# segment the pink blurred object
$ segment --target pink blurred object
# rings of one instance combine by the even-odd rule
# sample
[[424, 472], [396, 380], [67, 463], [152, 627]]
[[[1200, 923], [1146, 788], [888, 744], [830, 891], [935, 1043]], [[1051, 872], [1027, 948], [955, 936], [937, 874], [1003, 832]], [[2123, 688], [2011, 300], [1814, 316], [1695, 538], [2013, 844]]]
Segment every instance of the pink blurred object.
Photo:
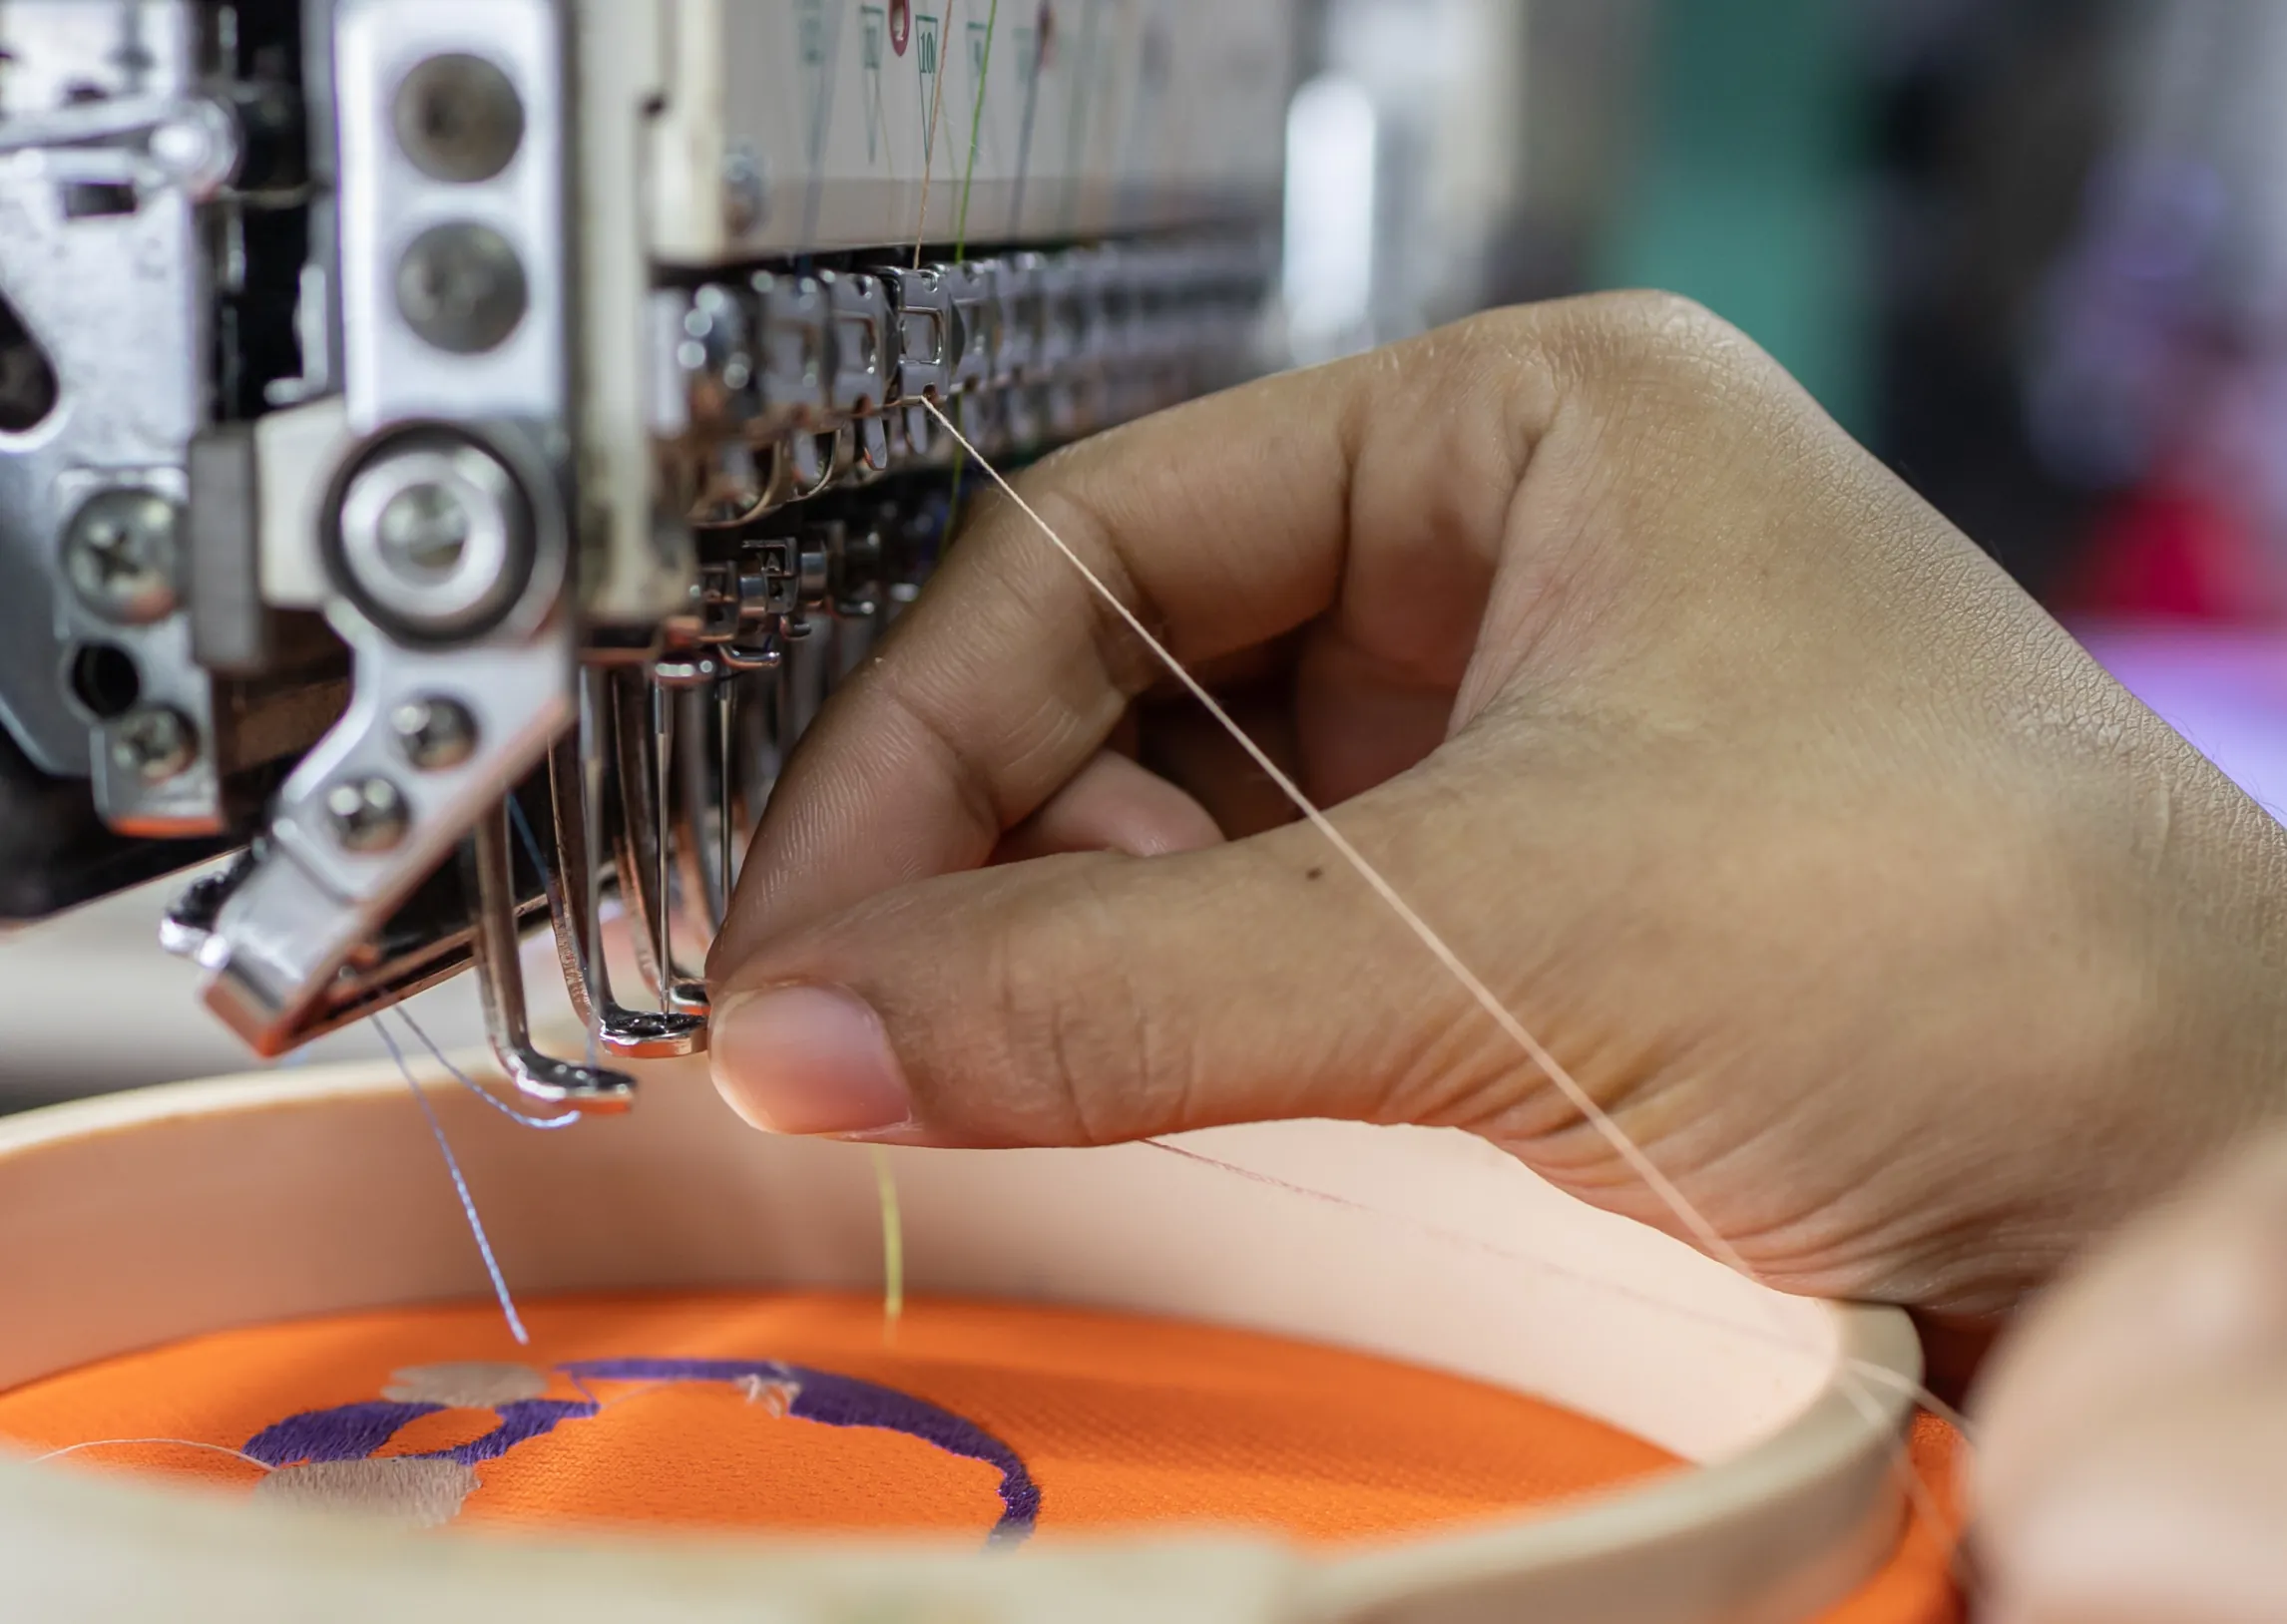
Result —
[[2286, 598], [2276, 563], [2230, 504], [2193, 485], [2155, 483], [2120, 497], [2096, 525], [2080, 564], [2060, 586], [2054, 599], [2068, 616], [2259, 624], [2280, 622]]
[[2207, 625], [2099, 621], [2073, 623], [2074, 634], [2115, 678], [2179, 732], [2276, 817], [2287, 807], [2287, 631]]

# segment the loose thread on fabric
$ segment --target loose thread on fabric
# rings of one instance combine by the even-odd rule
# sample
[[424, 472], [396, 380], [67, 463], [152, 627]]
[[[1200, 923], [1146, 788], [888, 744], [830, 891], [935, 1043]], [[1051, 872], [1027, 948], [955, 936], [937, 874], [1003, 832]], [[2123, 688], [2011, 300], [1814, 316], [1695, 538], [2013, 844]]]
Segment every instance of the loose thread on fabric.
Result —
[[428, 1123], [454, 1185], [469, 1229], [513, 1338], [521, 1346], [529, 1346], [531, 1338], [519, 1314], [464, 1175], [440, 1119], [395, 1039], [377, 1019], [373, 1024]]
[[185, 1438], [157, 1436], [85, 1440], [58, 1447], [32, 1457], [32, 1462], [37, 1463], [86, 1450], [133, 1445], [160, 1445], [181, 1447], [227, 1455], [257, 1467], [266, 1472], [274, 1469], [269, 1463], [235, 1448]]
[[[1159, 663], [1241, 749], [1345, 863], [1565, 1098], [1707, 1254], [1750, 1281], [1768, 1285], [1744, 1258], [1460, 956], [1206, 688], [1109, 585], [974, 446], [938, 402], [923, 397], [922, 404]], [[1901, 1437], [1892, 1456], [1915, 1510], [1943, 1538], [1948, 1526], [1912, 1464], [1906, 1440]], [[1839, 1386], [1848, 1401], [1871, 1421], [1879, 1418], [1872, 1392], [1847, 1367]], [[1917, 1383], [1913, 1393], [1935, 1411], [1940, 1403]]]

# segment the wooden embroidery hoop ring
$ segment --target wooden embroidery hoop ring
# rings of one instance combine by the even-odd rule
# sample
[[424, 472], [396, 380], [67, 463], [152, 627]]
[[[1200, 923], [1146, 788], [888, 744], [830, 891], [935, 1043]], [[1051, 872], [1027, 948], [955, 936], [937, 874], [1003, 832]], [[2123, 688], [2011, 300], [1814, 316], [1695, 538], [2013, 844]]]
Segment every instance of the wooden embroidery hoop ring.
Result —
[[[1492, 1525], [1325, 1556], [1249, 1535], [1155, 1534], [997, 1558], [925, 1543], [434, 1537], [0, 1456], [0, 1614], [25, 1619], [493, 1624], [505, 1617], [758, 1624], [1053, 1624], [1182, 1619], [1189, 1624], [1428, 1624], [1543, 1616], [1581, 1624], [1809, 1619], [1865, 1579], [1895, 1544], [1902, 1513], [1896, 1443], [1910, 1408], [1902, 1390], [1842, 1384], [1847, 1360], [1918, 1380], [1919, 1346], [1902, 1313], [1777, 1297], [1671, 1240], [1558, 1194], [1494, 1148], [1455, 1132], [1308, 1122], [1216, 1130], [1182, 1142], [1275, 1176], [1371, 1203], [1376, 1214], [1316, 1201], [1139, 1145], [1097, 1151], [895, 1152], [913, 1290], [1062, 1301], [1217, 1322], [1352, 1346], [1514, 1387], [1610, 1421], [1701, 1464], [1613, 1497]], [[269, 1320], [480, 1295], [486, 1285], [427, 1131], [394, 1070], [363, 1064], [283, 1070], [141, 1090], [0, 1121], [0, 1388], [183, 1336]], [[511, 1280], [523, 1294], [639, 1287], [878, 1284], [881, 1255], [873, 1170], [865, 1148], [752, 1134], [720, 1104], [698, 1063], [651, 1067], [634, 1113], [551, 1135], [516, 1127], [449, 1084], [433, 1091]]]

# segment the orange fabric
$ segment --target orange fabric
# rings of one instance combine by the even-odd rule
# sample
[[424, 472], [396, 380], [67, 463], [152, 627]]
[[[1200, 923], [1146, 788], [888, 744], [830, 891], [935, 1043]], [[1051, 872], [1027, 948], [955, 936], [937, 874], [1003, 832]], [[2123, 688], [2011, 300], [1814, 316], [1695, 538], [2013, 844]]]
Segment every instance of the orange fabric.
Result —
[[1821, 1624], [1960, 1624], [1968, 1612], [1955, 1582], [1955, 1557], [1963, 1520], [1958, 1480], [1965, 1459], [1962, 1435], [1945, 1421], [1925, 1413], [1916, 1418], [1910, 1439], [1911, 1462], [1921, 1486], [1919, 1500], [1889, 1565], [1851, 1600], [1828, 1614]]
[[[0, 1435], [40, 1450], [99, 1438], [172, 1437], [238, 1448], [297, 1414], [378, 1401], [395, 1370], [467, 1360], [531, 1366], [549, 1374], [544, 1400], [602, 1405], [481, 1461], [456, 1526], [591, 1520], [797, 1530], [896, 1528], [980, 1539], [1002, 1510], [1002, 1470], [904, 1431], [800, 1420], [774, 1383], [572, 1381], [557, 1366], [605, 1360], [770, 1360], [870, 1383], [964, 1419], [1013, 1449], [1039, 1487], [1038, 1537], [1156, 1523], [1251, 1525], [1323, 1545], [1440, 1528], [1620, 1486], [1676, 1466], [1666, 1452], [1586, 1417], [1476, 1382], [1327, 1347], [1194, 1324], [1057, 1307], [920, 1299], [886, 1342], [878, 1298], [839, 1293], [688, 1294], [548, 1299], [524, 1305], [533, 1345], [517, 1348], [489, 1302], [350, 1315], [223, 1333], [104, 1362], [0, 1394]], [[1889, 1569], [1832, 1624], [1944, 1624], [1955, 1617], [1940, 1540], [1917, 1528]], [[96, 1468], [161, 1472], [241, 1490], [264, 1474], [253, 1462], [160, 1444], [90, 1451], [69, 1458]], [[384, 1429], [377, 1456], [464, 1447], [501, 1422], [492, 1410], [441, 1409]], [[1951, 1434], [1933, 1423], [1916, 1437], [1917, 1463], [1936, 1482], [1951, 1469]]]

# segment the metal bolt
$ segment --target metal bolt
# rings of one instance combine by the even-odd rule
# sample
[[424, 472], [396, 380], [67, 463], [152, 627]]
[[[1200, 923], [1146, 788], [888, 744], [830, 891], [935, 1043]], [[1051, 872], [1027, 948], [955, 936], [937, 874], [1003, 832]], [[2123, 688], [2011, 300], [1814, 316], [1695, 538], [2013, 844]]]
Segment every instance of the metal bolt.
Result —
[[190, 103], [175, 117], [155, 127], [149, 138], [149, 153], [195, 202], [206, 203], [217, 197], [240, 166], [243, 145], [237, 120], [227, 108], [215, 101], [202, 100]]
[[144, 624], [164, 618], [178, 607], [175, 580], [180, 509], [171, 499], [148, 489], [114, 488], [96, 493], [79, 508], [66, 530], [65, 553], [67, 572], [80, 598], [93, 611], [117, 623]]
[[448, 53], [428, 58], [415, 66], [401, 82], [393, 103], [393, 126], [398, 145], [415, 167], [432, 180], [468, 185], [491, 180], [505, 170], [520, 149], [525, 131], [524, 110], [515, 85], [500, 68], [485, 59], [464, 53]]
[[423, 696], [401, 703], [391, 712], [390, 725], [408, 762], [421, 771], [439, 771], [460, 765], [473, 754], [478, 736], [477, 722], [467, 707], [456, 700], [441, 696]]
[[337, 842], [348, 851], [367, 854], [389, 851], [402, 841], [410, 821], [409, 811], [396, 785], [378, 775], [338, 782], [325, 792], [323, 804]]
[[422, 442], [377, 455], [349, 481], [338, 512], [341, 560], [369, 609], [426, 636], [472, 634], [514, 602], [523, 589], [529, 558], [530, 515], [515, 479], [497, 459], [474, 445]]
[[767, 195], [761, 161], [751, 149], [740, 145], [726, 151], [721, 162], [721, 205], [725, 231], [732, 237], [742, 237], [761, 226], [766, 214]]
[[145, 706], [131, 711], [111, 726], [108, 747], [111, 762], [119, 772], [152, 786], [183, 773], [197, 757], [197, 730], [191, 721], [179, 712], [163, 706]]
[[397, 308], [411, 328], [430, 345], [454, 354], [477, 354], [499, 347], [520, 325], [529, 302], [526, 276], [514, 246], [498, 230], [475, 221], [438, 224], [418, 235], [400, 257], [396, 278]]
[[391, 498], [376, 517], [377, 542], [393, 571], [406, 580], [449, 578], [461, 567], [477, 523], [460, 491], [441, 483], [411, 484]]

